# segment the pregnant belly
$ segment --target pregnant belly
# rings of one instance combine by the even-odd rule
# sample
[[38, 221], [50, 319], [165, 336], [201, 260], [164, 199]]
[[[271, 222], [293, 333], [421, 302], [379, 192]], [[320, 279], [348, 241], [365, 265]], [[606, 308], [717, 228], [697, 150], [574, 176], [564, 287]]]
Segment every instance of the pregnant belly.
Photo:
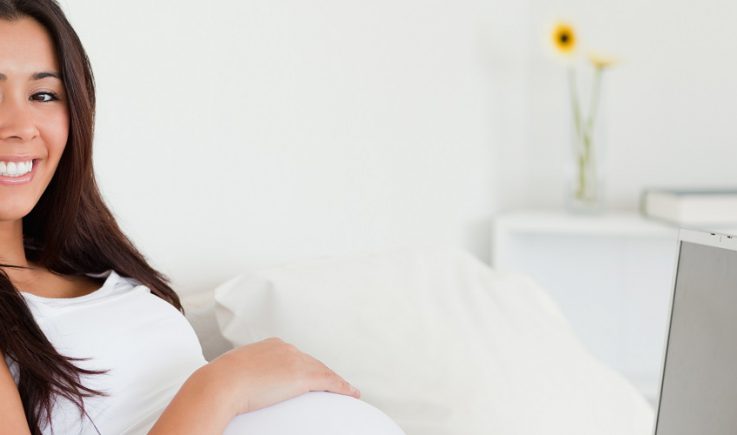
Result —
[[311, 392], [272, 406], [238, 416], [230, 422], [223, 435], [250, 435], [254, 434], [265, 435], [405, 435], [398, 425], [376, 408], [360, 400], [345, 395], [323, 392]]

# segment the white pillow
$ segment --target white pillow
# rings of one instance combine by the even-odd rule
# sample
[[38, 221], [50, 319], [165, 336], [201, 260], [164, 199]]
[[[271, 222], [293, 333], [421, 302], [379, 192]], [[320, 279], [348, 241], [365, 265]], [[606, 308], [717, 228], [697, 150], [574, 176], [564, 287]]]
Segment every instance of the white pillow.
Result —
[[180, 299], [185, 311], [186, 317], [190, 324], [193, 328], [200, 342], [205, 359], [210, 361], [233, 347], [221, 334], [215, 313], [214, 289], [204, 291], [191, 294], [180, 295]]
[[504, 435], [575, 434], [650, 435], [653, 421], [652, 408], [624, 378], [592, 357], [582, 346], [550, 297], [527, 277], [497, 273], [473, 257], [455, 249], [437, 249], [317, 260], [239, 275], [215, 289], [217, 318], [224, 336], [235, 345], [246, 344], [276, 335], [319, 359], [362, 390], [362, 398], [393, 417], [409, 435]]

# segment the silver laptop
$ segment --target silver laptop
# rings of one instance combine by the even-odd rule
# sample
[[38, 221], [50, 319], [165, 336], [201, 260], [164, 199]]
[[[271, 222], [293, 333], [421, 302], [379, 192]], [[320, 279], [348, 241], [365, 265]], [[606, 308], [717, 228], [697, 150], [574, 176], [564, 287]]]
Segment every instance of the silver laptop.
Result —
[[666, 341], [655, 430], [655, 435], [737, 435], [737, 237], [720, 234], [688, 230], [680, 230], [669, 330]]

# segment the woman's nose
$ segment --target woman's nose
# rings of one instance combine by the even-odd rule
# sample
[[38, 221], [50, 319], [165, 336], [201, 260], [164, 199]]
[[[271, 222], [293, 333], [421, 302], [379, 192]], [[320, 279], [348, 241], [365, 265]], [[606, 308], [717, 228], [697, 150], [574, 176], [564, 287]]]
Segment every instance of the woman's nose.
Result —
[[9, 98], [0, 100], [0, 141], [11, 141], [26, 142], [32, 140], [38, 135], [38, 131], [31, 109], [27, 102], [19, 102]]

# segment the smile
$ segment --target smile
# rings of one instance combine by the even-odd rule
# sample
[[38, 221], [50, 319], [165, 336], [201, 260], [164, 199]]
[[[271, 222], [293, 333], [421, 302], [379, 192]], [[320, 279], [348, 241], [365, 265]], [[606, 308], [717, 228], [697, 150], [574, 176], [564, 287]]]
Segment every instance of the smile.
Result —
[[0, 184], [11, 185], [23, 184], [28, 182], [32, 179], [35, 167], [36, 160], [28, 160], [26, 161], [0, 161]]
[[17, 162], [8, 162], [0, 161], [0, 176], [18, 177], [24, 175], [32, 170], [33, 164], [31, 159], [27, 161]]

